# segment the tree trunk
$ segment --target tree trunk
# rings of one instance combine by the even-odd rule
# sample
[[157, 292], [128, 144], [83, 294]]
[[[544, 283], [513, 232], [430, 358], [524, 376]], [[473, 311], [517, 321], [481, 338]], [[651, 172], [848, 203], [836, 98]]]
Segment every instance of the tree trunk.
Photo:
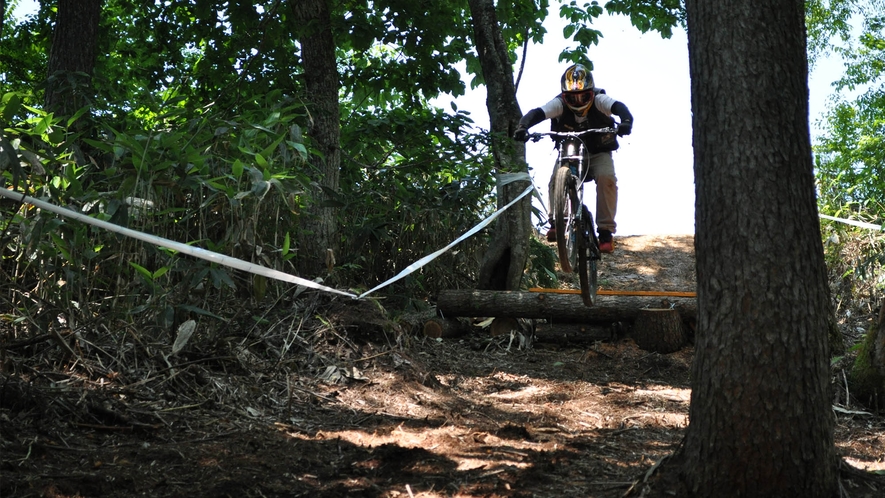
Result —
[[851, 370], [850, 381], [852, 394], [871, 408], [879, 408], [885, 405], [885, 299], [882, 304], [877, 322], [869, 330], [859, 350]]
[[816, 205], [809, 131], [806, 44], [803, 1], [799, 0], [768, 2], [687, 0], [696, 195], [696, 249], [698, 272], [698, 327], [693, 368], [690, 422], [682, 447], [662, 468], [663, 476], [674, 464], [692, 496], [831, 497], [837, 493], [837, 460], [834, 443], [834, 420], [830, 404], [827, 332], [830, 306]]
[[301, 50], [304, 78], [311, 120], [311, 126], [308, 132], [320, 154], [311, 157], [316, 188], [312, 193], [312, 198], [304, 221], [305, 234], [299, 244], [302, 256], [298, 268], [307, 275], [316, 275], [323, 272], [328, 251], [338, 252], [337, 209], [326, 206], [327, 194], [323, 191], [337, 192], [339, 188], [340, 166], [339, 78], [334, 43], [331, 30], [330, 10], [327, 0], [298, 0], [291, 3]]
[[[521, 116], [515, 93], [512, 66], [498, 23], [493, 0], [469, 0], [473, 24], [475, 41], [488, 94], [486, 103], [489, 114], [492, 137], [492, 150], [499, 175], [505, 173], [528, 173], [525, 157], [525, 145], [510, 138]], [[490, 246], [482, 262], [479, 277], [479, 289], [512, 290], [518, 289], [528, 257], [528, 246], [531, 227], [530, 213], [531, 203], [530, 196], [526, 196], [496, 220]], [[513, 200], [532, 182], [527, 176], [525, 181], [518, 181], [502, 186], [500, 180], [497, 189], [497, 202], [499, 208]]]
[[[608, 325], [617, 322], [633, 322], [643, 308], [663, 306], [663, 301], [656, 297], [624, 296], [597, 296], [597, 304], [593, 307], [584, 306], [579, 294], [533, 293], [514, 291], [457, 290], [442, 290], [438, 296], [437, 308], [445, 316], [540, 318], [549, 318], [558, 323], [592, 323]], [[691, 320], [696, 316], [695, 298], [684, 298], [670, 297], [666, 300], [668, 309], [671, 305], [683, 318]]]
[[[878, 325], [872, 334], [873, 338], [871, 342], [874, 344], [873, 363], [879, 374], [885, 380], [885, 300], [883, 300], [882, 306], [879, 314]], [[883, 382], [882, 386], [885, 386], [885, 382]]]
[[94, 71], [102, 0], [59, 0], [48, 65], [47, 84], [45, 95], [45, 109], [59, 116], [70, 116], [89, 102], [92, 91], [91, 79]]

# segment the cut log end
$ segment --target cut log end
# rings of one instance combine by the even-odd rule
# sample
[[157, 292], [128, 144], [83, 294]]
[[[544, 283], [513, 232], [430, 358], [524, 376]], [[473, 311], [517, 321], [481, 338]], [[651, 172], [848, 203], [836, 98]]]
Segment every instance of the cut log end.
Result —
[[677, 351], [686, 343], [686, 333], [679, 312], [674, 309], [648, 309], [640, 309], [634, 324], [631, 336], [639, 347], [643, 350], [665, 354]]
[[449, 338], [460, 337], [468, 333], [470, 329], [468, 325], [457, 319], [447, 319], [437, 317], [427, 320], [424, 324], [423, 332], [425, 336], [432, 338]]
[[519, 322], [515, 318], [507, 317], [496, 317], [490, 325], [490, 334], [493, 336], [498, 336], [508, 334], [512, 331], [515, 330], [521, 331], [522, 329]]

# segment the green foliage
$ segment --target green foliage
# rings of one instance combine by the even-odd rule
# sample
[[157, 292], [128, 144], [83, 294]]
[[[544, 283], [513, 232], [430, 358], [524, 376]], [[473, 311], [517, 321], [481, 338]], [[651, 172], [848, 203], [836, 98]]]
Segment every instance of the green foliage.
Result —
[[342, 72], [344, 88], [354, 95], [354, 103], [359, 106], [377, 105], [369, 97], [398, 104], [414, 105], [443, 93], [464, 94], [464, 85], [455, 65], [462, 60], [477, 60], [469, 40], [473, 32], [466, 0], [452, 0], [436, 2], [418, 2], [407, 0], [386, 0], [382, 2], [369, 2], [352, 0], [335, 4], [333, 33], [336, 45], [343, 56], [339, 58], [347, 65]]
[[851, 34], [851, 18], [858, 0], [807, 0], [805, 4], [809, 59], [812, 64], [820, 57], [828, 52], [832, 48], [831, 39], [837, 35], [843, 42], [849, 41]]
[[529, 260], [526, 270], [524, 280], [524, 286], [527, 288], [535, 287], [550, 288], [556, 288], [559, 282], [556, 273], [556, 265], [558, 261], [558, 257], [556, 252], [552, 247], [547, 245], [534, 235], [530, 240], [529, 247]]
[[[308, 148], [300, 140], [300, 124], [305, 118], [303, 105], [273, 92], [244, 105], [239, 116], [220, 116], [212, 113], [190, 119], [193, 112], [167, 103], [168, 113], [151, 118], [153, 129], [145, 129], [138, 120], [102, 123], [99, 138], [84, 138], [69, 132], [65, 124], [33, 107], [33, 117], [3, 131], [18, 158], [2, 171], [4, 179], [30, 195], [73, 208], [89, 215], [173, 240], [194, 242], [208, 249], [291, 272], [292, 247], [281, 257], [284, 235], [296, 230], [309, 176], [304, 168]], [[156, 315], [162, 323], [179, 309], [200, 310], [213, 304], [208, 298], [238, 297], [233, 291], [249, 281], [227, 269], [200, 260], [196, 261], [92, 227], [22, 206], [3, 212], [11, 243], [3, 254], [2, 266], [23, 288], [34, 289], [18, 306], [39, 309], [49, 305], [69, 311], [112, 312], [107, 306], [131, 300], [126, 307]], [[3, 112], [16, 99], [5, 96]]]
[[847, 301], [857, 296], [876, 296], [885, 292], [885, 234], [833, 222], [823, 224], [822, 232], [825, 238], [824, 251], [831, 282], [839, 282], [838, 288], [831, 289], [834, 299]]
[[603, 34], [591, 27], [594, 20], [604, 13], [629, 16], [633, 25], [641, 32], [656, 31], [664, 38], [671, 38], [674, 26], [685, 26], [685, 13], [683, 0], [610, 0], [602, 6], [595, 0], [580, 2], [576, 0], [569, 0], [560, 4], [560, 17], [569, 21], [563, 31], [563, 36], [567, 39], [572, 39], [577, 43], [576, 47], [563, 49], [558, 60], [585, 64], [592, 68], [592, 63], [586, 55], [592, 45], [596, 45]]
[[[826, 205], [840, 206], [850, 204], [878, 203], [885, 206], [885, 183], [885, 137], [885, 53], [885, 16], [880, 8], [875, 15], [870, 15], [870, 6], [882, 2], [871, 0], [852, 2], [836, 2], [829, 18], [822, 14], [810, 18], [809, 26], [815, 26], [814, 21], [821, 25], [810, 31], [809, 46], [828, 46], [845, 60], [845, 73], [835, 84], [836, 90], [867, 88], [852, 103], [837, 98], [827, 114], [823, 137], [815, 147], [818, 178], [822, 185], [821, 197]], [[854, 15], [864, 15], [863, 28], [855, 44], [845, 23]], [[832, 33], [839, 33], [844, 45], [833, 46], [829, 43]], [[809, 11], [813, 9], [818, 4], [809, 4]], [[817, 18], [830, 19], [827, 23]]]
[[560, 16], [570, 22], [563, 30], [563, 36], [567, 39], [573, 39], [578, 43], [577, 47], [564, 49], [558, 60], [584, 64], [592, 69], [593, 65], [586, 54], [590, 46], [598, 44], [599, 38], [602, 34], [597, 30], [590, 28], [587, 24], [592, 24], [592, 20], [600, 16], [603, 10], [595, 0], [580, 6], [576, 0], [572, 0], [567, 4], [561, 4], [560, 9]]
[[43, 7], [36, 13], [17, 23], [12, 17], [12, 5], [7, 5], [7, 14], [0, 37], [0, 87], [4, 93], [15, 92], [20, 95], [25, 104], [33, 106], [42, 104], [42, 88], [45, 76], [51, 38], [51, 25], [48, 19], [50, 12], [47, 7]]
[[539, 43], [543, 41], [546, 30], [543, 26], [543, 22], [549, 14], [549, 0], [524, 0], [515, 2], [497, 2], [496, 13], [499, 21], [503, 37], [514, 63], [516, 61], [515, 52], [528, 41]]
[[828, 122], [824, 134], [815, 146], [817, 175], [819, 183], [821, 209], [828, 214], [849, 210], [872, 210], [885, 218], [882, 208], [885, 204], [885, 113], [885, 92], [881, 89], [862, 96], [852, 103], [840, 102], [831, 109], [827, 117]]
[[[347, 228], [342, 241], [342, 277], [368, 288], [390, 278], [420, 258], [443, 247], [471, 228], [495, 209], [495, 201], [488, 193], [494, 189], [492, 172], [493, 164], [486, 152], [488, 138], [467, 133], [472, 122], [464, 112], [448, 115], [439, 110], [408, 111], [395, 109], [389, 112], [359, 110], [352, 113], [348, 125], [342, 131], [342, 146], [349, 156], [343, 160], [341, 183], [341, 226]], [[485, 245], [485, 237], [473, 237], [463, 242], [428, 265], [391, 287], [392, 293], [419, 300], [433, 296], [440, 288], [468, 286], [476, 280], [477, 264]]]
[[[845, 72], [835, 84], [836, 90], [865, 88], [853, 102], [837, 97], [825, 116], [824, 129], [814, 146], [819, 208], [823, 214], [881, 224], [885, 223], [885, 77], [885, 18], [880, 0], [845, 0], [828, 2], [808, 2], [807, 7], [810, 55], [817, 57], [832, 50], [845, 60]], [[844, 225], [826, 223], [824, 227], [825, 251], [829, 268], [842, 282], [841, 288], [833, 290], [838, 299], [848, 298], [857, 293], [868, 294], [885, 289], [885, 235]], [[862, 19], [862, 29], [856, 38], [851, 29], [851, 23]], [[832, 44], [833, 36], [838, 36], [840, 44]]]
[[606, 11], [613, 14], [619, 14], [629, 16], [633, 25], [643, 33], [650, 31], [658, 31], [663, 38], [670, 38], [672, 34], [672, 28], [677, 26], [686, 27], [685, 9], [683, 0], [611, 0], [605, 4]]
[[[99, 58], [95, 76], [100, 94], [104, 95], [109, 106], [120, 113], [157, 102], [152, 96], [171, 91], [178, 95], [225, 108], [233, 107], [255, 95], [266, 95], [272, 90], [294, 93], [296, 86], [293, 77], [299, 72], [300, 60], [295, 42], [289, 32], [285, 5], [278, 1], [256, 6], [250, 3], [231, 3], [219, 0], [160, 2], [137, 2], [130, 0], [108, 0], [103, 7], [100, 44], [107, 56]], [[148, 107], [148, 112], [159, 113], [158, 109]]]

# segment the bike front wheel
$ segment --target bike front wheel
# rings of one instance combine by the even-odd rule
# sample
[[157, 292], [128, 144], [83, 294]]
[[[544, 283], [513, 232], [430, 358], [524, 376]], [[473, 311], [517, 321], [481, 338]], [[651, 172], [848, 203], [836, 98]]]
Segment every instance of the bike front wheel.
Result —
[[585, 306], [594, 306], [598, 287], [597, 268], [597, 263], [599, 259], [598, 242], [594, 233], [593, 218], [586, 206], [582, 206], [582, 215], [579, 221], [578, 245], [577, 249], [578, 269], [582, 300]]
[[577, 219], [578, 208], [581, 204], [578, 198], [574, 178], [567, 166], [557, 168], [554, 179], [553, 198], [554, 222], [559, 260], [562, 271], [566, 273], [572, 272], [576, 262], [577, 252], [577, 241], [575, 230]]

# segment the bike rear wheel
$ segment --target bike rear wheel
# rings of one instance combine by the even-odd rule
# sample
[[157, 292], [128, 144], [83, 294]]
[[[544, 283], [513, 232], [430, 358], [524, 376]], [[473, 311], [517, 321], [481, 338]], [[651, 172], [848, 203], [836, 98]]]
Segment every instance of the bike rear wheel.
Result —
[[577, 218], [578, 207], [580, 203], [577, 198], [577, 194], [575, 186], [575, 180], [570, 170], [566, 165], [558, 168], [555, 174], [553, 193], [554, 223], [559, 260], [562, 271], [566, 273], [572, 272], [576, 262], [577, 242], [575, 235], [575, 225]]

